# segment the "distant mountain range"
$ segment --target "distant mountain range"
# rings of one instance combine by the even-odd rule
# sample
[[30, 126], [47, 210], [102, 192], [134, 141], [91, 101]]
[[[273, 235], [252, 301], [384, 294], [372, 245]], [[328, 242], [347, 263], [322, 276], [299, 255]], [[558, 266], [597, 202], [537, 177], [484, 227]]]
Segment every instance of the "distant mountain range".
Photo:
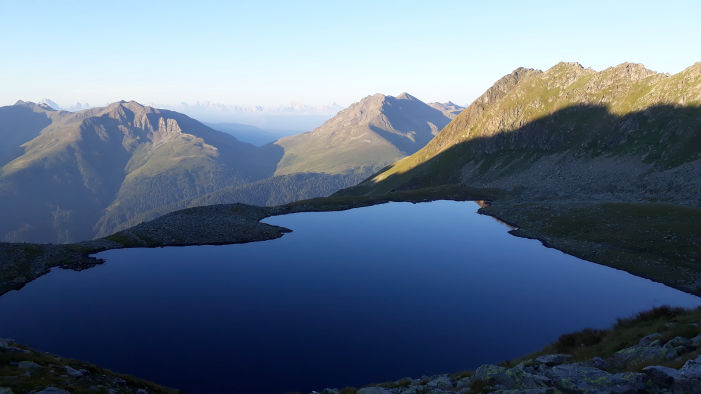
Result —
[[273, 142], [283, 137], [298, 134], [305, 130], [273, 130], [263, 129], [250, 125], [238, 123], [209, 123], [205, 122], [206, 125], [218, 131], [221, 131], [232, 135], [241, 141], [253, 144], [253, 145], [260, 146]]
[[609, 200], [650, 200], [701, 206], [701, 62], [675, 75], [656, 73], [639, 64], [626, 63], [598, 72], [575, 63], [560, 63], [546, 71], [520, 68], [501, 79], [461, 113], [423, 148], [353, 189], [341, 192], [348, 194], [380, 194], [393, 190], [405, 190], [447, 184], [459, 184], [475, 187], [508, 190], [528, 199], [549, 198], [555, 196]]
[[218, 131], [180, 113], [123, 101], [104, 107], [72, 112], [55, 110], [49, 102], [38, 104], [20, 101], [13, 105], [0, 108], [0, 137], [5, 142], [0, 147], [0, 238], [4, 241], [61, 242], [89, 239], [112, 232], [187, 206], [214, 203], [246, 202], [250, 204], [271, 205], [330, 194], [341, 188], [353, 185], [384, 166], [421, 148], [450, 119], [441, 112], [406, 94], [396, 97], [377, 95], [369, 97], [345, 110], [314, 131], [261, 146], [241, 142], [232, 135]]

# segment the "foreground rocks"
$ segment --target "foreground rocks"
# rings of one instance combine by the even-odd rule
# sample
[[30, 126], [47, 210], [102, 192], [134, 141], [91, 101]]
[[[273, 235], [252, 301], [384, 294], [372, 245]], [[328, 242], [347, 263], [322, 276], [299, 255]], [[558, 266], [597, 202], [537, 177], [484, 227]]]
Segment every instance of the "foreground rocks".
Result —
[[39, 394], [101, 393], [115, 394], [120, 393], [134, 393], [138, 394], [157, 393], [178, 393], [179, 391], [160, 386], [131, 376], [118, 374], [85, 362], [63, 358], [46, 353], [38, 352], [8, 339], [0, 339], [0, 394], [34, 393]]
[[[575, 362], [574, 356], [567, 354], [550, 354], [528, 359], [510, 367], [491, 364], [482, 365], [474, 371], [450, 375], [446, 374], [414, 379], [408, 378], [359, 389], [328, 389], [312, 393], [331, 394], [349, 393], [366, 394], [469, 393], [474, 392], [515, 393], [637, 393], [651, 392], [672, 393], [701, 393], [701, 334], [692, 338], [676, 337], [662, 343], [659, 334], [652, 334], [641, 339], [637, 345], [622, 349], [605, 358], [595, 357], [589, 360]], [[676, 369], [668, 365], [682, 365]]]

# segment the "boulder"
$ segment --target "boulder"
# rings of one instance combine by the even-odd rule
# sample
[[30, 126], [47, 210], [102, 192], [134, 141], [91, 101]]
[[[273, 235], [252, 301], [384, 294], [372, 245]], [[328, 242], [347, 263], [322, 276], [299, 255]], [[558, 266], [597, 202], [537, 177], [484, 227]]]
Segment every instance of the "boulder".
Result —
[[65, 366], [65, 369], [67, 373], [71, 376], [75, 377], [79, 377], [83, 376], [83, 372], [80, 371], [73, 368], [69, 366]]
[[686, 378], [698, 380], [701, 386], [701, 355], [696, 358], [697, 359], [687, 361], [680, 370], [680, 373]]
[[655, 345], [646, 346], [644, 345], [637, 345], [620, 350], [613, 355], [609, 360], [612, 365], [620, 368], [624, 368], [632, 364], [640, 364], [651, 361], [662, 360], [670, 360], [676, 358], [678, 355], [678, 349], [673, 347], [666, 347]]
[[690, 339], [692, 343], [692, 345], [697, 346], [701, 346], [701, 334], [698, 335]]
[[390, 390], [380, 387], [374, 386], [372, 387], [366, 387], [362, 388], [357, 391], [357, 394], [394, 394]]
[[546, 369], [542, 372], [551, 379], [554, 386], [566, 392], [607, 392], [614, 393], [643, 391], [646, 387], [647, 375], [639, 373], [624, 373], [612, 374], [596, 368], [577, 363], [555, 366], [549, 369]]
[[540, 356], [535, 359], [536, 362], [550, 366], [559, 365], [567, 362], [572, 360], [573, 356], [566, 354], [551, 354], [547, 355]]
[[432, 380], [427, 383], [427, 386], [430, 387], [438, 388], [444, 390], [450, 389], [454, 387], [454, 383], [453, 382], [448, 376], [442, 375]]
[[694, 392], [694, 387], [698, 387], [698, 382], [694, 382], [694, 380], [684, 377], [680, 371], [672, 368], [661, 366], [650, 366], [643, 369], [643, 372], [648, 375], [652, 383], [658, 387], [666, 390], [670, 390], [673, 392]]
[[639, 341], [639, 345], [644, 346], [650, 346], [659, 343], [659, 339], [662, 335], [658, 333], [654, 333], [644, 337]]
[[604, 359], [600, 357], [594, 357], [591, 363], [593, 367], [603, 370], [607, 370], [609, 367], [609, 363]]
[[21, 361], [17, 363], [17, 366], [21, 369], [23, 369], [31, 371], [35, 371], [44, 367], [32, 361]]
[[503, 376], [507, 368], [492, 364], [483, 364], [476, 369], [474, 374], [472, 377], [473, 382], [475, 380], [487, 382], [492, 382]]
[[70, 394], [70, 392], [56, 387], [50, 386], [36, 393], [37, 394]]

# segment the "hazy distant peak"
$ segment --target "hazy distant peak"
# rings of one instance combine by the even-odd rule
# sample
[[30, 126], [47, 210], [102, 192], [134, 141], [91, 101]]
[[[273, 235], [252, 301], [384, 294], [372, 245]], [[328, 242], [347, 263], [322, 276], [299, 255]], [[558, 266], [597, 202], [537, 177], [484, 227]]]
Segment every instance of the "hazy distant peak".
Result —
[[52, 100], [48, 98], [45, 98], [41, 100], [39, 104], [41, 106], [48, 106], [55, 110], [60, 110], [60, 106], [55, 102]]
[[445, 102], [447, 103], [433, 102], [428, 104], [429, 106], [442, 112], [446, 116], [452, 120], [465, 108], [456, 104], [451, 101]]
[[406, 100], [417, 101], [419, 100], [415, 97], [406, 92], [404, 92], [397, 96], [396, 95], [396, 99], [401, 100]]
[[46, 103], [40, 103], [38, 104], [34, 102], [28, 101], [19, 100], [13, 105], [18, 106], [22, 106], [27, 107], [33, 109], [40, 109], [48, 111], [54, 111], [56, 110]]

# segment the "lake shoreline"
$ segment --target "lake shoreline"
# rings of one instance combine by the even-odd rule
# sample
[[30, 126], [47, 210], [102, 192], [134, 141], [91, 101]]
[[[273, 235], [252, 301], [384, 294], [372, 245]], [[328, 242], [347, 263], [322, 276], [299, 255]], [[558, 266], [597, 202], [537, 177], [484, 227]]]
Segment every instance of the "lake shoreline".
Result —
[[[564, 199], [535, 201], [520, 200], [509, 196], [507, 192], [496, 190], [477, 190], [450, 185], [407, 192], [395, 192], [380, 197], [334, 196], [303, 201], [272, 207], [259, 207], [242, 204], [227, 204], [190, 208], [170, 213], [158, 218], [118, 232], [104, 238], [71, 244], [54, 245], [48, 244], [0, 244], [0, 258], [6, 262], [0, 271], [0, 295], [16, 289], [57, 267], [78, 270], [89, 268], [103, 261], [91, 256], [104, 250], [140, 247], [186, 246], [203, 245], [221, 245], [263, 241], [278, 238], [292, 230], [260, 222], [264, 218], [292, 213], [309, 212], [340, 211], [391, 202], [427, 202], [439, 200], [476, 201], [480, 206], [478, 213], [490, 216], [514, 228], [508, 232], [515, 236], [538, 240], [545, 246], [591, 262], [623, 270], [632, 274], [658, 282], [694, 295], [701, 296], [701, 271], [693, 263], [701, 260], [701, 252], [693, 250], [695, 245], [701, 250], [701, 236], [691, 234], [677, 243], [692, 243], [689, 264], [680, 266], [675, 263], [685, 256], [661, 256], [643, 253], [628, 245], [621, 246], [566, 233], [556, 233], [547, 225], [554, 220], [564, 221], [571, 220], [571, 227], [577, 228], [582, 211], [609, 227], [614, 219], [623, 222], [615, 223], [621, 231], [613, 234], [630, 244], [639, 241], [631, 237], [630, 243], [625, 239], [628, 233], [639, 227], [646, 217], [630, 218], [596, 216], [596, 209], [605, 204], [642, 205], [659, 206], [674, 211], [676, 206], [665, 206], [657, 203], [597, 202]], [[653, 235], [642, 240], [650, 243], [653, 250], [656, 246]], [[685, 210], [701, 211], [687, 206]]]

